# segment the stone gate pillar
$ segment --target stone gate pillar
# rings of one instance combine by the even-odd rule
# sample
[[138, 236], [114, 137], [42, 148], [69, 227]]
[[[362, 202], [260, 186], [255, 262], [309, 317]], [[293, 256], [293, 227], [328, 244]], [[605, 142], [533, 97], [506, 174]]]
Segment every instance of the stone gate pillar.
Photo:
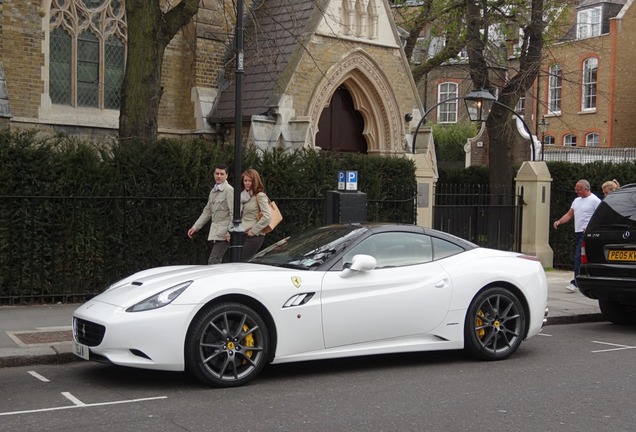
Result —
[[522, 164], [515, 179], [517, 195], [523, 191], [524, 204], [522, 217], [521, 240], [521, 253], [537, 256], [544, 268], [551, 268], [553, 264], [553, 252], [549, 244], [550, 215], [551, 177], [545, 161], [539, 161], [531, 162], [527, 161]]
[[415, 154], [412, 154], [416, 167], [417, 193], [417, 215], [416, 224], [425, 227], [432, 228], [433, 222], [434, 186], [438, 178], [435, 150], [434, 148], [432, 131], [430, 127], [422, 127], [418, 132], [415, 144]]

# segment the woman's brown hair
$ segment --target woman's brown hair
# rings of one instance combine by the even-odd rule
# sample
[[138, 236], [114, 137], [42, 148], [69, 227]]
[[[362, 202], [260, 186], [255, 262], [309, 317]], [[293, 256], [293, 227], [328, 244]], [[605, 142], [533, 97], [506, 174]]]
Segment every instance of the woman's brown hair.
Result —
[[265, 191], [265, 189], [259, 174], [255, 169], [249, 168], [244, 171], [241, 175], [241, 190], [244, 190], [244, 185], [243, 180], [245, 176], [249, 177], [252, 181], [252, 185], [251, 190], [253, 195], [260, 193]]

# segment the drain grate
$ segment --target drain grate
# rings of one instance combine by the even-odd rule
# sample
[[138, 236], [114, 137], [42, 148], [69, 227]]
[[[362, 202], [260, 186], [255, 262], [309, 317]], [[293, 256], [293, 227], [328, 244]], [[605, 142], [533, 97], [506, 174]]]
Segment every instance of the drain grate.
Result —
[[51, 345], [72, 342], [72, 330], [61, 330], [58, 329], [54, 330], [21, 331], [13, 332], [6, 332], [9, 337], [18, 345], [24, 347], [42, 345]]

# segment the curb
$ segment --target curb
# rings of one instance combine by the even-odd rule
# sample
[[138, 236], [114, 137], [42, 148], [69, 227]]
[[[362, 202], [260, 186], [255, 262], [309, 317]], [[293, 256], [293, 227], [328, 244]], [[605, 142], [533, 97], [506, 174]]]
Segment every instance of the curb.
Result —
[[81, 360], [72, 353], [72, 343], [63, 343], [53, 346], [44, 346], [25, 348], [0, 348], [0, 368], [11, 367], [27, 366], [45, 364], [57, 364], [68, 363]]
[[552, 325], [573, 324], [591, 322], [595, 322], [608, 321], [599, 313], [590, 313], [588, 314], [571, 315], [567, 315], [552, 317], [548, 317], [547, 321], [545, 326]]

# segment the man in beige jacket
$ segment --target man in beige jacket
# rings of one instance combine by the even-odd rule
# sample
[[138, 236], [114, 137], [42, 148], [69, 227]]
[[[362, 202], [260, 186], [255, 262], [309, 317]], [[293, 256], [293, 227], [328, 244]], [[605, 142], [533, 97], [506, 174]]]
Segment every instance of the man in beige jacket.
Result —
[[215, 185], [209, 195], [208, 201], [200, 216], [191, 228], [187, 232], [188, 237], [192, 238], [194, 234], [198, 231], [209, 221], [211, 221], [210, 231], [208, 238], [213, 244], [211, 253], [209, 257], [208, 264], [217, 264], [222, 262], [222, 259], [229, 246], [230, 235], [229, 232], [232, 224], [233, 212], [234, 188], [227, 182], [228, 172], [228, 167], [224, 164], [217, 164], [214, 173]]

